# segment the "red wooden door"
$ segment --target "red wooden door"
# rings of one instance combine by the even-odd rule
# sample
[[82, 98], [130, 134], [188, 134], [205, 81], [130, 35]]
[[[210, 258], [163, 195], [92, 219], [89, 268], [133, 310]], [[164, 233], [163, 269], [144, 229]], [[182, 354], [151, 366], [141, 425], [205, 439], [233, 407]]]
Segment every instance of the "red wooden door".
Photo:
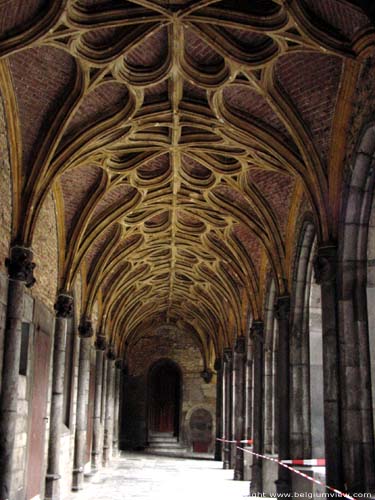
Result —
[[49, 368], [51, 341], [50, 336], [38, 328], [35, 333], [34, 344], [33, 369], [33, 380], [31, 396], [31, 422], [29, 434], [28, 447], [27, 483], [26, 492], [26, 499], [28, 500], [38, 495], [41, 491], [43, 465], [44, 459], [45, 433], [47, 413], [47, 400], [48, 390]]
[[152, 387], [151, 421], [151, 430], [157, 432], [176, 432], [176, 417], [178, 412], [179, 398], [179, 374], [171, 366], [162, 366], [153, 374]]

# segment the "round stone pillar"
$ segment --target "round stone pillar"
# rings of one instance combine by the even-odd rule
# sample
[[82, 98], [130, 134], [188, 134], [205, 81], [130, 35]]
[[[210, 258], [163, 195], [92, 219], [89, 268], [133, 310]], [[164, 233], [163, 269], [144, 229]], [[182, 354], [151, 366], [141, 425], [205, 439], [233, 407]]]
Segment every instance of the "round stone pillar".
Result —
[[30, 249], [18, 246], [11, 248], [10, 257], [6, 261], [9, 277], [6, 326], [4, 337], [4, 347], [3, 368], [2, 389], [0, 403], [0, 499], [8, 500], [10, 495], [12, 472], [13, 453], [14, 447], [17, 415], [19, 371], [21, 342], [21, 334], [25, 286], [29, 288], [35, 283], [33, 272], [35, 265], [32, 261], [33, 255]]
[[67, 319], [71, 317], [73, 313], [73, 298], [70, 294], [60, 293], [57, 298], [55, 306], [56, 315], [54, 337], [53, 365], [52, 378], [52, 391], [50, 415], [50, 423], [48, 449], [48, 462], [46, 478], [45, 496], [46, 500], [60, 500], [60, 461], [61, 439], [61, 429], [63, 417], [64, 384], [65, 368], [66, 341], [67, 325]]
[[119, 428], [120, 406], [120, 385], [123, 363], [122, 359], [117, 359], [115, 362], [115, 373], [114, 378], [115, 376], [114, 387], [114, 407], [113, 430], [113, 437], [112, 441], [113, 445], [113, 456], [118, 456], [119, 452]]
[[[224, 366], [223, 370], [224, 396], [224, 418], [223, 420], [224, 424], [223, 435], [226, 440], [231, 440], [232, 436], [232, 428], [231, 424], [232, 420], [232, 410], [231, 406], [232, 396], [232, 350], [228, 348], [224, 350]], [[227, 469], [231, 468], [231, 444], [226, 442], [225, 441], [223, 452], [223, 468]]]
[[[262, 321], [253, 321], [250, 334], [252, 339], [253, 349], [254, 377], [254, 397], [253, 420], [253, 451], [259, 454], [263, 454], [264, 450], [263, 411], [264, 403], [263, 396], [264, 392], [263, 387], [264, 379], [263, 375], [264, 371], [264, 325]], [[254, 456], [253, 459], [251, 481], [251, 495], [258, 493], [261, 495], [263, 491], [262, 470], [262, 459]]]
[[105, 337], [101, 335], [97, 335], [95, 344], [96, 352], [95, 384], [95, 396], [94, 405], [93, 428], [93, 437], [91, 457], [91, 463], [92, 471], [95, 472], [100, 468], [101, 442], [101, 417], [102, 389], [104, 356], [106, 345]]
[[90, 362], [91, 340], [93, 333], [92, 325], [90, 319], [83, 317], [78, 328], [80, 339], [80, 349], [78, 375], [78, 386], [77, 409], [76, 422], [75, 441], [74, 458], [73, 479], [72, 490], [75, 491], [81, 490], [83, 487], [85, 456], [87, 440], [87, 414], [89, 387], [90, 371]]
[[[216, 358], [214, 368], [217, 374], [216, 389], [216, 438], [222, 439], [223, 434], [223, 409], [224, 411], [223, 402], [223, 362], [222, 358]], [[216, 440], [215, 445], [215, 461], [222, 461], [223, 457], [223, 444], [220, 440]]]
[[319, 248], [313, 263], [316, 281], [321, 287], [322, 323], [323, 347], [323, 369], [324, 391], [324, 420], [326, 467], [326, 483], [344, 492], [342, 465], [342, 436], [340, 406], [340, 372], [339, 345], [336, 278], [337, 274], [337, 254], [335, 245], [326, 245]]
[[105, 414], [104, 429], [103, 452], [103, 466], [107, 467], [110, 463], [112, 457], [113, 445], [113, 430], [114, 408], [114, 396], [115, 374], [115, 367], [114, 365], [115, 355], [113, 350], [110, 346], [107, 351], [107, 375], [106, 379], [107, 387], [106, 393]]
[[[238, 337], [234, 348], [233, 369], [234, 395], [234, 404], [233, 408], [234, 414], [234, 439], [238, 442], [245, 438], [245, 409], [244, 405], [245, 387], [245, 337]], [[243, 480], [244, 474], [244, 460], [243, 451], [236, 446], [235, 449], [234, 476], [234, 480]]]
[[[278, 412], [277, 417], [278, 449], [279, 460], [290, 459], [290, 413], [289, 392], [290, 380], [289, 371], [290, 367], [289, 358], [289, 348], [290, 326], [289, 318], [290, 314], [290, 296], [286, 295], [278, 297], [275, 308], [275, 313], [278, 323], [278, 342], [277, 365], [277, 385], [276, 389], [277, 405]], [[284, 496], [291, 493], [291, 481], [290, 472], [286, 468], [279, 466], [278, 473], [278, 478], [276, 482], [277, 493]]]

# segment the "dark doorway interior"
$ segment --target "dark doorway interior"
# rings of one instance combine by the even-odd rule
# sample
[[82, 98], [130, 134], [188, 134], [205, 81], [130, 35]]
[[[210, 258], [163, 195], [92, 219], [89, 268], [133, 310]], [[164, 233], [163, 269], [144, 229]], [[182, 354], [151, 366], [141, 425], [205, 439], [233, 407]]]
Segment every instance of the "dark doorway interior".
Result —
[[178, 436], [179, 430], [180, 403], [181, 399], [181, 381], [180, 370], [176, 364], [168, 360], [164, 360], [159, 362], [151, 368], [149, 379], [149, 428], [152, 433], [173, 433], [174, 436]]

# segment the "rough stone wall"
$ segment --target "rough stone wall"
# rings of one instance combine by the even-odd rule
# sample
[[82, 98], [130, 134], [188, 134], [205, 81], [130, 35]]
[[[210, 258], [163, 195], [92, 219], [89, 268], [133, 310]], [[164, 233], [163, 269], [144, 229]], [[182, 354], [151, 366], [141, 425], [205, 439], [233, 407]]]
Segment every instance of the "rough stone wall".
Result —
[[17, 500], [21, 500], [24, 496], [28, 438], [29, 422], [29, 404], [30, 380], [32, 364], [31, 360], [34, 335], [34, 328], [32, 323], [33, 319], [33, 299], [27, 294], [25, 294], [24, 305], [23, 321], [29, 324], [29, 342], [28, 347], [29, 357], [26, 375], [19, 375], [18, 395], [17, 416], [16, 426], [15, 445], [13, 457], [13, 463], [12, 482], [10, 498]]
[[374, 122], [375, 110], [375, 87], [374, 83], [375, 73], [375, 52], [364, 61], [361, 72], [359, 76], [353, 99], [353, 109], [351, 118], [348, 129], [347, 149], [344, 170], [344, 181], [348, 182], [350, 181], [353, 165], [355, 158], [356, 147], [361, 138], [361, 132], [366, 124]]
[[58, 243], [55, 205], [53, 197], [49, 192], [41, 208], [34, 231], [32, 248], [34, 253], [34, 260], [36, 264], [35, 273], [36, 283], [33, 288], [33, 295], [38, 298], [52, 310], [56, 297], [58, 273]]
[[[138, 422], [144, 432], [146, 428], [147, 386], [147, 378], [150, 367], [160, 359], [167, 358], [177, 363], [182, 371], [182, 412], [180, 420], [181, 438], [182, 442], [191, 450], [193, 445], [190, 441], [189, 419], [194, 408], [205, 408], [211, 413], [214, 423], [216, 408], [216, 381], [215, 376], [209, 384], [203, 381], [200, 374], [204, 368], [200, 350], [194, 337], [189, 333], [183, 332], [174, 327], [164, 326], [142, 337], [129, 354], [128, 360], [129, 364], [129, 377], [135, 381], [138, 402], [139, 418], [144, 422]], [[127, 391], [124, 395], [124, 409], [126, 406]]]
[[10, 162], [8, 138], [4, 105], [2, 96], [0, 92], [0, 198], [1, 202], [0, 207], [0, 391], [1, 389], [1, 380], [2, 370], [3, 350], [5, 321], [7, 297], [7, 275], [4, 264], [5, 259], [9, 254], [9, 250], [11, 239], [11, 216], [12, 206]]
[[4, 105], [1, 93], [0, 96], [0, 198], [1, 202], [0, 207], [0, 264], [2, 268], [4, 263], [4, 259], [8, 256], [11, 238], [11, 227], [12, 223], [11, 218], [12, 208], [11, 181], [10, 160], [8, 138]]
[[2, 371], [3, 362], [4, 340], [4, 334], [6, 319], [7, 289], [8, 291], [8, 279], [6, 275], [0, 272], [0, 391], [1, 393]]

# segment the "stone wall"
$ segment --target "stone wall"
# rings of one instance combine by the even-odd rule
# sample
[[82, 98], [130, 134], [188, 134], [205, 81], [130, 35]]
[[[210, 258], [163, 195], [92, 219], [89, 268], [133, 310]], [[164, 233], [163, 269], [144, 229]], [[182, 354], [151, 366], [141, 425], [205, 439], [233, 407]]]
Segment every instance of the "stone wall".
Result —
[[2, 268], [4, 263], [4, 259], [8, 256], [11, 238], [11, 227], [12, 223], [11, 218], [12, 205], [11, 184], [10, 160], [8, 138], [4, 105], [1, 93], [0, 96], [0, 198], [1, 202], [0, 207], [0, 264]]
[[34, 260], [36, 264], [35, 273], [36, 283], [33, 288], [33, 296], [37, 297], [43, 302], [52, 310], [56, 297], [58, 274], [58, 243], [55, 204], [52, 194], [49, 192], [41, 208], [34, 231], [32, 247], [34, 254]]
[[[131, 350], [128, 357], [129, 373], [125, 380], [123, 399], [123, 419], [121, 427], [120, 446], [141, 447], [145, 445], [147, 440], [147, 381], [150, 368], [159, 360], [165, 358], [172, 360], [180, 367], [182, 374], [182, 409], [180, 417], [180, 441], [192, 452], [191, 432], [189, 425], [189, 420], [195, 409], [205, 409], [211, 413], [214, 427], [216, 407], [216, 380], [215, 376], [209, 384], [205, 383], [200, 375], [203, 369], [203, 363], [201, 353], [196, 340], [191, 333], [183, 332], [175, 327], [167, 325], [159, 328], [141, 338]], [[213, 440], [209, 451], [213, 450], [214, 442]], [[214, 436], [215, 429], [213, 427], [211, 436]]]
[[27, 459], [27, 452], [29, 425], [29, 406], [30, 380], [32, 373], [32, 349], [34, 337], [34, 327], [33, 323], [34, 307], [33, 301], [29, 294], [25, 294], [24, 301], [24, 305], [23, 322], [29, 324], [29, 336], [27, 350], [29, 354], [27, 365], [27, 370], [25, 375], [19, 375], [18, 396], [17, 415], [15, 443], [13, 458], [13, 467], [11, 491], [10, 498], [17, 500], [23, 499], [25, 492], [26, 469]]
[[8, 291], [8, 279], [6, 275], [0, 272], [0, 394], [1, 392], [2, 370], [3, 363], [4, 341], [4, 334], [6, 319], [7, 289]]

